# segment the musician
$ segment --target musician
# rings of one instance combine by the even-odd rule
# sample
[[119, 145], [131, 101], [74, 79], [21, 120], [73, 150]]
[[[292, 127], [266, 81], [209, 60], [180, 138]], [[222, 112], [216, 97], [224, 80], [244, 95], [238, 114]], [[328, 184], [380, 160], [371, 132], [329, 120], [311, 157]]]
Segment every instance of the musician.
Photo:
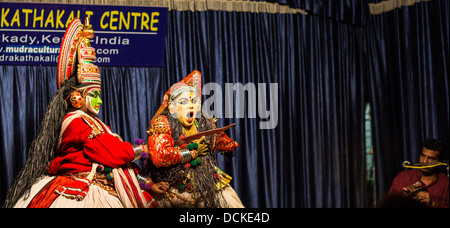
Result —
[[[449, 180], [446, 174], [439, 172], [438, 167], [431, 167], [427, 168], [423, 168], [403, 171], [397, 175], [393, 182], [389, 192], [389, 194], [401, 194], [406, 197], [411, 198], [425, 204], [429, 207], [438, 208], [449, 208]], [[422, 144], [422, 150], [419, 159], [420, 163], [438, 162], [441, 158], [443, 154], [443, 144], [441, 140], [435, 139], [427, 139]]]
[[146, 168], [155, 182], [166, 182], [170, 184], [169, 189], [163, 194], [154, 196], [158, 203], [159, 207], [243, 207], [239, 197], [229, 184], [231, 177], [217, 167], [216, 151], [230, 154], [239, 145], [223, 132], [214, 135], [210, 135], [181, 145], [175, 145], [178, 139], [216, 128], [214, 118], [208, 118], [201, 114], [201, 72], [194, 71], [185, 78], [171, 87], [164, 96], [162, 104], [152, 119], [148, 133], [149, 157], [146, 164]]

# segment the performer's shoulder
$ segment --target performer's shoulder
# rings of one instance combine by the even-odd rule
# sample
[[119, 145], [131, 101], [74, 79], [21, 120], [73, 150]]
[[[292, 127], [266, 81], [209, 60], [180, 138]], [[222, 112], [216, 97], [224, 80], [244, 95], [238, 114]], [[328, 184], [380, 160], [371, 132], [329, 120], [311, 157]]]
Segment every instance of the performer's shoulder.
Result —
[[69, 113], [64, 117], [63, 126], [65, 126], [72, 131], [81, 130], [89, 129], [96, 125], [92, 119], [87, 114], [85, 115], [78, 113]]
[[151, 121], [151, 125], [148, 132], [149, 135], [162, 134], [171, 134], [171, 130], [168, 118], [164, 115], [157, 115], [153, 117]]
[[168, 118], [164, 115], [160, 115], [162, 114], [158, 115], [157, 115], [152, 118], [151, 122], [152, 126], [153, 124], [164, 123], [169, 123], [169, 122]]

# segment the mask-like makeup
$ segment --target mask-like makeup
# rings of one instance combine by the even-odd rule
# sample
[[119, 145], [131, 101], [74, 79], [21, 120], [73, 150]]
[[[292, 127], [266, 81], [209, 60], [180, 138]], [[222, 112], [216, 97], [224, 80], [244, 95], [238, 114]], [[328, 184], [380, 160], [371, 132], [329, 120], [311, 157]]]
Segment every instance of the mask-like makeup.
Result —
[[190, 91], [185, 91], [187, 92], [184, 92], [175, 99], [171, 105], [170, 109], [172, 114], [181, 122], [183, 126], [188, 128], [191, 127], [198, 113], [201, 108], [201, 104], [200, 100], [194, 92]]
[[97, 115], [100, 109], [100, 105], [102, 104], [102, 101], [100, 97], [100, 90], [98, 89], [94, 89], [89, 91], [86, 97], [86, 106], [88, 111], [95, 115]]

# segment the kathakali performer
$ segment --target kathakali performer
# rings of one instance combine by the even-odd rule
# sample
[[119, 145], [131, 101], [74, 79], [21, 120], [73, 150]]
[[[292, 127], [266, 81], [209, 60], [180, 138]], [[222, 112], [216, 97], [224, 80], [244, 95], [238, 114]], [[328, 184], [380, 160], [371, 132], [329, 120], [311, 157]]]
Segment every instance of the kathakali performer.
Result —
[[[156, 203], [149, 193], [142, 190], [131, 162], [143, 156], [148, 150], [147, 145], [135, 145], [125, 142], [97, 117], [102, 101], [99, 96], [101, 81], [98, 67], [92, 63], [96, 60], [95, 49], [91, 47], [90, 40], [95, 35], [87, 18], [84, 26], [79, 19], [75, 18], [69, 25], [63, 38], [58, 59], [57, 80], [58, 90], [53, 97], [48, 106], [36, 136], [29, 149], [26, 164], [17, 177], [5, 200], [4, 207], [37, 207], [41, 208], [52, 207], [156, 207]], [[162, 183], [152, 184], [151, 180], [147, 180], [147, 184], [152, 186], [146, 190], [161, 191]]]
[[181, 81], [175, 84], [165, 93], [162, 104], [152, 119], [148, 133], [149, 157], [146, 164], [146, 171], [150, 173], [152, 179], [157, 182], [169, 183], [164, 189], [164, 194], [152, 194], [158, 203], [158, 207], [230, 207], [235, 208], [244, 207], [237, 194], [229, 184], [231, 177], [219, 169], [217, 165], [217, 151], [226, 154], [231, 154], [238, 144], [222, 132], [197, 139], [197, 140], [178, 145], [176, 143], [178, 139], [216, 128], [215, 123], [217, 119], [204, 116], [201, 112], [202, 76], [200, 72], [195, 70]]

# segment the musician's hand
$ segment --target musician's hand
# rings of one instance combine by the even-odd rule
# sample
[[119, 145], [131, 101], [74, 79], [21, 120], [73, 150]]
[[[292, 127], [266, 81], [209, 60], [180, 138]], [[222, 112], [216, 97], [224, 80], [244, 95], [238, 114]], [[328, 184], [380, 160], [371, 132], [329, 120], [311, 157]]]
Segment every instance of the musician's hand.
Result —
[[408, 196], [416, 190], [421, 186], [420, 182], [417, 182], [413, 184], [402, 188], [403, 192], [405, 196]]
[[429, 192], [427, 191], [420, 191], [420, 192], [416, 194], [413, 198], [418, 201], [422, 203], [424, 203], [428, 205], [431, 205], [431, 201]]
[[160, 182], [158, 183], [154, 183], [150, 190], [155, 193], [159, 194], [163, 194], [164, 192], [168, 191], [169, 187], [169, 186], [168, 182]]

